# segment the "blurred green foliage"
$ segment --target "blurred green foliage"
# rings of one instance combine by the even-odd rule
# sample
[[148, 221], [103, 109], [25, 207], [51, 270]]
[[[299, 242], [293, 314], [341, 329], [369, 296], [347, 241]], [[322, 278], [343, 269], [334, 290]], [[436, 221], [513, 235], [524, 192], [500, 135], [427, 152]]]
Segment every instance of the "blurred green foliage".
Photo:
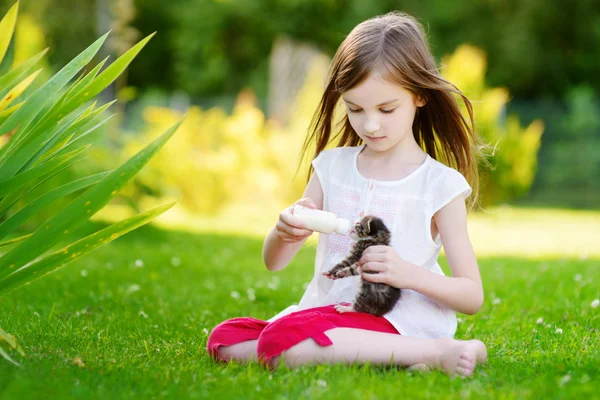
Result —
[[[489, 87], [505, 87], [511, 95], [504, 106], [527, 124], [542, 118], [545, 127], [539, 155], [539, 173], [534, 176], [533, 198], [556, 205], [593, 206], [600, 203], [600, 168], [598, 140], [600, 129], [594, 119], [599, 112], [600, 76], [597, 72], [597, 62], [600, 58], [600, 9], [594, 0], [549, 3], [541, 0], [504, 1], [386, 0], [367, 2], [360, 0], [185, 0], [132, 0], [136, 16], [126, 21], [143, 36], [155, 31], [161, 32], [131, 66], [126, 89], [115, 93], [121, 113], [125, 112], [124, 100], [136, 99], [127, 109], [126, 129], [140, 125], [143, 102], [149, 89], [166, 97], [179, 91], [191, 96], [191, 102], [206, 108], [219, 105], [229, 113], [239, 92], [249, 88], [256, 94], [258, 107], [265, 110], [268, 87], [269, 57], [273, 42], [282, 35], [314, 45], [331, 56], [345, 35], [360, 21], [396, 8], [411, 13], [423, 21], [434, 55], [439, 59], [466, 43], [479, 48], [487, 54], [485, 78]], [[96, 37], [98, 9], [115, 10], [114, 5], [130, 0], [24, 0], [22, 8], [42, 25], [50, 47], [49, 60], [51, 65], [62, 65], [75, 56], [75, 52]], [[505, 141], [519, 139], [516, 117], [505, 117], [506, 109], [498, 117], [507, 131]], [[537, 168], [526, 160], [520, 168], [511, 168], [521, 181], [528, 182]], [[530, 184], [513, 186], [507, 199], [523, 193]], [[11, 1], [0, 0], [0, 11], [6, 10]], [[521, 160], [523, 154], [517, 151], [510, 156]], [[508, 169], [503, 160], [498, 160], [498, 168]], [[533, 138], [528, 146], [533, 150], [538, 145]], [[112, 15], [115, 20], [122, 19], [120, 15]]]
[[[245, 91], [240, 94], [231, 115], [216, 107], [206, 110], [194, 106], [188, 111], [188, 115], [179, 132], [124, 191], [133, 205], [147, 207], [170, 198], [182, 197], [181, 204], [190, 211], [207, 215], [226, 211], [228, 207], [263, 206], [282, 208], [300, 198], [306, 182], [308, 160], [302, 160], [299, 172], [295, 177], [299, 159], [299, 151], [313, 112], [321, 96], [321, 86], [329, 61], [326, 57], [317, 58], [305, 83], [292, 107], [291, 122], [284, 126], [266, 118], [251, 92]], [[476, 128], [485, 140], [496, 147], [495, 155], [489, 159], [495, 168], [482, 174], [482, 197], [484, 206], [511, 200], [527, 191], [533, 182], [543, 125], [539, 119], [522, 128], [517, 116], [511, 115], [504, 122], [503, 112], [508, 101], [508, 91], [503, 88], [488, 88], [485, 83], [485, 54], [472, 46], [461, 46], [455, 53], [445, 59], [444, 76], [459, 84], [475, 100]], [[143, 135], [130, 139], [123, 155], [131, 155], [138, 151], [142, 144], [155, 137], [175, 121], [181, 118], [181, 113], [167, 107], [147, 107], [142, 114], [147, 127], [141, 131]]]
[[[576, 2], [550, 2], [539, 0], [480, 0], [476, 1], [414, 0], [380, 0], [372, 2], [351, 0], [134, 0], [136, 16], [131, 24], [144, 36], [157, 30], [161, 33], [147, 50], [145, 56], [132, 65], [131, 82], [140, 87], [157, 86], [169, 91], [179, 89], [188, 91], [195, 97], [227, 92], [233, 96], [249, 84], [260, 95], [267, 67], [266, 60], [274, 38], [282, 34], [314, 44], [331, 56], [344, 36], [361, 20], [396, 9], [416, 15], [426, 26], [433, 51], [438, 57], [454, 51], [459, 44], [468, 43], [483, 49], [489, 56], [488, 83], [493, 86], [506, 86], [515, 97], [531, 98], [549, 95], [563, 97], [573, 86], [587, 82], [596, 92], [600, 92], [600, 77], [597, 73], [597, 61], [600, 57], [600, 11], [596, 0], [580, 0]], [[53, 65], [62, 65], [75, 56], [75, 52], [96, 37], [94, 20], [97, 8], [97, 0], [31, 0], [23, 2], [22, 8], [43, 24], [51, 48], [50, 59]], [[0, 11], [6, 11], [12, 1], [0, 0]], [[115, 0], [99, 2], [110, 6]]]
[[526, 128], [522, 128], [517, 115], [511, 114], [505, 119], [504, 115], [509, 98], [509, 92], [504, 88], [488, 88], [485, 81], [486, 63], [486, 55], [480, 50], [471, 46], [462, 45], [450, 56], [445, 58], [443, 62], [446, 66], [442, 71], [445, 78], [456, 84], [472, 101], [474, 110], [476, 131], [491, 148], [485, 152], [490, 152], [489, 160], [493, 169], [481, 168], [481, 193], [482, 204], [486, 205], [513, 200], [528, 191], [533, 182], [537, 167], [537, 158], [544, 126], [540, 120], [534, 120]]

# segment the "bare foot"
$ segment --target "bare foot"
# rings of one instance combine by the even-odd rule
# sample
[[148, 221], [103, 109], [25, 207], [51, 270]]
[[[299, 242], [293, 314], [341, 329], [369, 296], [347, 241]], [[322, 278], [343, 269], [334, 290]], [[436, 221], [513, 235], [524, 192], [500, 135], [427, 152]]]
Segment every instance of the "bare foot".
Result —
[[442, 344], [443, 348], [439, 357], [438, 366], [451, 376], [457, 375], [464, 376], [472, 376], [478, 362], [482, 364], [487, 361], [487, 350], [485, 344], [478, 340], [459, 341], [459, 340], [450, 339], [448, 342]]
[[336, 311], [340, 313], [349, 312], [354, 312], [354, 310], [352, 306], [343, 305], [339, 304], [336, 304], [335, 307]]

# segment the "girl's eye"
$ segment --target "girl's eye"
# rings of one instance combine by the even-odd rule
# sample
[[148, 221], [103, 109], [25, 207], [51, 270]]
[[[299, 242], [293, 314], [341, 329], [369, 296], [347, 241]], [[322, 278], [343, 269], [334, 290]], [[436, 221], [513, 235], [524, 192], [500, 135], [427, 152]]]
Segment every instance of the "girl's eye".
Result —
[[[395, 108], [394, 108], [390, 110], [380, 110], [382, 113], [389, 114], [393, 113], [395, 110]], [[356, 110], [349, 108], [348, 107], [349, 112], [353, 113], [357, 113], [361, 111], [360, 109]]]

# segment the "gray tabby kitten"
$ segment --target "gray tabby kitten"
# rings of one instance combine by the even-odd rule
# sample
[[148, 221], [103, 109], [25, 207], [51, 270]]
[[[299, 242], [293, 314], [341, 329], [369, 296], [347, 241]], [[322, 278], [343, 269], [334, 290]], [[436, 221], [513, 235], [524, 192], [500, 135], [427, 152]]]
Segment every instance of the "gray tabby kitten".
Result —
[[[359, 239], [354, 244], [348, 257], [343, 260], [327, 272], [323, 273], [324, 276], [331, 279], [338, 279], [351, 276], [359, 275], [357, 262], [361, 259], [364, 250], [370, 246], [377, 245], [390, 245], [391, 233], [380, 218], [372, 216], [365, 216], [355, 225], [356, 235], [355, 239]], [[337, 310], [341, 312], [349, 311], [364, 312], [379, 316], [383, 315], [392, 310], [392, 309], [401, 296], [401, 290], [382, 283], [371, 282], [361, 279], [357, 295], [352, 307], [342, 306], [336, 306]]]

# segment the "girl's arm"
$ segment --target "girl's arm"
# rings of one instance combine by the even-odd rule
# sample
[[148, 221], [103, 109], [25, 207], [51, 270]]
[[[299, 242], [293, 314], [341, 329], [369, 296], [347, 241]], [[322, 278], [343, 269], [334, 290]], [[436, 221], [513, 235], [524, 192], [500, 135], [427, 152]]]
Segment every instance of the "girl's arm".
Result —
[[412, 284], [412, 289], [459, 312], [467, 314], [475, 314], [483, 304], [484, 293], [478, 265], [468, 233], [467, 226], [467, 213], [464, 199], [460, 195], [441, 209], [433, 217], [441, 237], [448, 262], [452, 273], [451, 277], [440, 275], [419, 267], [414, 269], [415, 275]]
[[269, 232], [264, 242], [262, 256], [267, 269], [274, 272], [285, 268], [297, 253], [312, 232], [305, 230], [303, 224], [294, 217], [292, 213], [294, 205], [299, 204], [307, 206], [311, 203], [315, 205], [317, 209], [322, 209], [323, 203], [323, 192], [317, 174], [313, 173], [303, 194], [303, 198], [281, 212], [279, 216], [279, 220], [273, 228]]

